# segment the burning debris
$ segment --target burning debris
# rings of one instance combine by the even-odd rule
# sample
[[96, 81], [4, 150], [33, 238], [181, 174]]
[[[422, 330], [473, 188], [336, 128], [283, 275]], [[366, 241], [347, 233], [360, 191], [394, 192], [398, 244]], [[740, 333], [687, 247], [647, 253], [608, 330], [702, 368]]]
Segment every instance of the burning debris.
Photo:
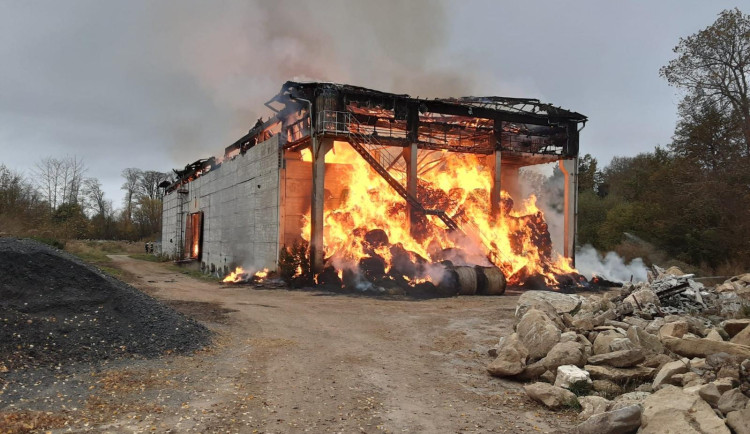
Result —
[[627, 283], [621, 288], [600, 296], [585, 297], [545, 291], [527, 291], [519, 299], [516, 313], [517, 323], [514, 333], [503, 338], [490, 352], [494, 359], [487, 368], [490, 375], [537, 382], [523, 387], [529, 397], [551, 408], [582, 406], [578, 432], [604, 433], [634, 432], [641, 427], [646, 432], [664, 432], [668, 427], [717, 426], [713, 432], [727, 432], [725, 424], [740, 433], [750, 417], [746, 407], [750, 401], [750, 280], [750, 274], [735, 277], [716, 287], [705, 287], [675, 267], [665, 270], [655, 266], [649, 273], [649, 282]]
[[267, 279], [269, 275], [269, 269], [265, 268], [261, 270], [254, 273], [246, 272], [243, 267], [237, 267], [234, 271], [230, 272], [222, 281], [222, 283], [261, 283]]
[[[346, 194], [335, 209], [326, 210], [324, 231], [326, 267], [335, 271], [324, 271], [318, 278], [318, 283], [342, 283], [345, 287], [368, 288], [373, 285], [387, 288], [422, 285], [422, 289], [447, 295], [483, 293], [502, 294], [505, 284], [499, 284], [498, 274], [511, 285], [520, 285], [533, 276], [540, 277], [546, 287], [558, 285], [562, 277], [576, 274], [567, 259], [553, 253], [550, 234], [542, 212], [538, 209], [534, 195], [517, 205], [507, 192], [503, 192], [501, 198], [501, 216], [491, 216], [489, 170], [481, 158], [474, 155], [453, 155], [449, 158], [431, 160], [433, 170], [426, 171], [419, 180], [417, 196], [427, 207], [444, 210], [458, 222], [464, 232], [452, 231], [443, 225], [436, 216], [420, 214], [414, 226], [409, 226], [408, 207], [401, 196], [345, 142], [335, 142], [333, 149], [326, 157], [327, 164], [346, 165], [345, 177], [338, 181], [347, 186]], [[302, 237], [310, 241], [310, 213], [305, 216]], [[491, 288], [483, 289], [482, 283], [488, 280], [494, 282]], [[303, 153], [303, 161], [310, 158], [309, 153]]]

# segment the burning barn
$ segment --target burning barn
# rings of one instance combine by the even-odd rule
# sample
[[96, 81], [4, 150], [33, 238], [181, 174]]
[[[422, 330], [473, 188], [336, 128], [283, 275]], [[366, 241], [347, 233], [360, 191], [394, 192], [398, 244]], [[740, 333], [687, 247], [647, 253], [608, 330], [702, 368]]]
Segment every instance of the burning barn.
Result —
[[[290, 256], [292, 246], [303, 251], [304, 260], [297, 261], [292, 277], [305, 275], [319, 283], [343, 285], [434, 285], [452, 279], [465, 292], [501, 292], [505, 281], [516, 285], [533, 278], [550, 286], [572, 274], [576, 220], [576, 173], [580, 130], [587, 119], [582, 115], [531, 99], [488, 97], [422, 99], [340, 84], [314, 82], [286, 82], [277, 96], [265, 104], [274, 114], [266, 121], [259, 120], [245, 136], [226, 148], [223, 156], [198, 161], [177, 172], [177, 181], [165, 186], [162, 239], [163, 253], [180, 259], [197, 261], [203, 271], [225, 275], [240, 265], [249, 270], [279, 270]], [[564, 175], [563, 232], [553, 240], [543, 214], [532, 197], [520, 197], [519, 172], [523, 166], [555, 163]]]

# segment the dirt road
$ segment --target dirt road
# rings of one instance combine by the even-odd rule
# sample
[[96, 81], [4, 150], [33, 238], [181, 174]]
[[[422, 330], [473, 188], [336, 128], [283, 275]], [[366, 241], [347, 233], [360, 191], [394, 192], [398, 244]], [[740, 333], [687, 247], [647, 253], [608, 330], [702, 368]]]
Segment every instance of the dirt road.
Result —
[[[74, 422], [78, 429], [115, 430], [233, 432], [446, 432], [566, 432], [574, 423], [574, 412], [552, 413], [529, 401], [516, 383], [490, 378], [483, 369], [489, 361], [486, 350], [511, 329], [516, 296], [490, 297], [463, 297], [422, 301], [392, 300], [317, 292], [258, 289], [252, 286], [228, 286], [194, 279], [159, 264], [113, 255], [114, 265], [133, 275], [131, 284], [199, 320], [218, 333], [215, 347], [192, 356], [175, 356], [117, 364], [106, 371], [92, 373], [83, 415]], [[40, 397], [27, 406], [39, 408]]]

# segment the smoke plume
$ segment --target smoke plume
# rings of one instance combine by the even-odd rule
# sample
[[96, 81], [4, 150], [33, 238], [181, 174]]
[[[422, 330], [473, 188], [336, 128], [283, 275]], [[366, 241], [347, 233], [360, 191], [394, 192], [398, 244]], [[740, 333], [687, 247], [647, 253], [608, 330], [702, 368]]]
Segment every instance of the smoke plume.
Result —
[[340, 82], [425, 97], [466, 95], [472, 93], [477, 72], [444, 63], [440, 54], [447, 40], [449, 25], [445, 6], [442, 2], [421, 0], [406, 2], [391, 0], [383, 2], [351, 2], [335, 0], [314, 3], [285, 0], [271, 2], [257, 0], [253, 1], [222, 3], [222, 7], [198, 1], [177, 10], [160, 2], [150, 4], [153, 19], [166, 18], [167, 34], [179, 37], [180, 51], [173, 52], [174, 41], [157, 38], [155, 49], [174, 62], [176, 72], [197, 83], [215, 110], [203, 123], [180, 122], [174, 126], [172, 151], [176, 161], [202, 157], [222, 149], [249, 129], [258, 117], [271, 113], [264, 111], [263, 103], [275, 95], [285, 80], [308, 80]]
[[596, 249], [589, 245], [585, 245], [576, 251], [576, 267], [580, 273], [588, 278], [595, 276], [599, 276], [609, 280], [625, 282], [630, 280], [632, 276], [633, 281], [647, 281], [647, 268], [641, 258], [637, 258], [627, 263], [616, 253], [611, 251], [602, 256]]

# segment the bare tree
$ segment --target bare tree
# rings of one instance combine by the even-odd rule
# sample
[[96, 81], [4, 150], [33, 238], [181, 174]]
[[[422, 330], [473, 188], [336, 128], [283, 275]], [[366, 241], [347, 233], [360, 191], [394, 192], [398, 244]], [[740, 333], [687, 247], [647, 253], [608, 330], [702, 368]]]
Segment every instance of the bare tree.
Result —
[[63, 195], [64, 202], [71, 204], [78, 204], [82, 198], [81, 189], [83, 181], [83, 176], [87, 169], [84, 164], [82, 159], [76, 156], [68, 157], [64, 160], [64, 166], [66, 177], [64, 185], [65, 191]]
[[742, 129], [744, 136], [746, 149], [750, 152], [750, 95], [748, 87], [750, 80], [750, 16], [743, 14], [738, 8], [725, 10], [720, 13], [718, 19], [710, 26], [693, 35], [680, 39], [679, 43], [673, 50], [678, 56], [660, 69], [660, 75], [667, 79], [670, 85], [685, 89], [715, 105], [720, 110], [733, 112], [742, 119]]
[[111, 206], [108, 200], [106, 200], [102, 186], [98, 179], [94, 178], [86, 178], [83, 182], [82, 190], [83, 194], [86, 199], [86, 208], [91, 209], [94, 213], [94, 215], [107, 216], [111, 213]]
[[139, 183], [143, 173], [140, 169], [134, 168], [127, 168], [122, 171], [122, 176], [126, 179], [121, 188], [121, 189], [126, 191], [124, 202], [125, 206], [124, 215], [128, 221], [132, 220], [133, 212], [133, 207], [137, 195]]
[[58, 205], [58, 193], [60, 189], [63, 161], [58, 159], [50, 157], [45, 157], [36, 163], [34, 173], [36, 182], [40, 188], [42, 196], [49, 206], [50, 213], [54, 211]]
[[82, 181], [86, 168], [82, 159], [76, 156], [69, 156], [62, 159], [47, 157], [41, 159], [35, 166], [34, 175], [43, 197], [48, 203], [51, 212], [58, 208], [62, 203], [78, 204], [80, 197]]
[[160, 197], [159, 184], [168, 178], [169, 174], [161, 172], [148, 170], [143, 172], [138, 183], [138, 192], [139, 196], [144, 196], [150, 199], [159, 199]]

